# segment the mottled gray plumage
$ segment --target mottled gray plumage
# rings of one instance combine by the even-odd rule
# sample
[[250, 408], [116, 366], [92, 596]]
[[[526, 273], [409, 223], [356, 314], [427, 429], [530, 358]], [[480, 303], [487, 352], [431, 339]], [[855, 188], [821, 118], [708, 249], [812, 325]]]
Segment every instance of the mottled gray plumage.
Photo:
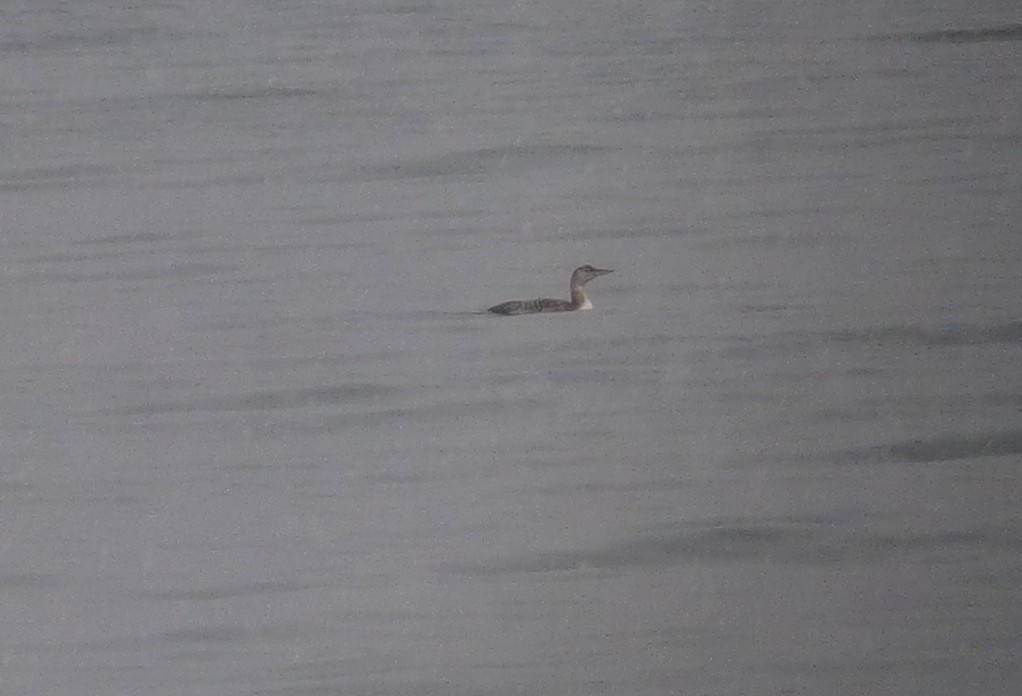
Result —
[[575, 311], [592, 308], [592, 303], [582, 288], [587, 282], [599, 276], [611, 273], [613, 269], [598, 269], [588, 264], [575, 269], [571, 277], [570, 288], [571, 301], [549, 298], [542, 298], [531, 300], [514, 300], [505, 302], [489, 308], [488, 312], [505, 315], [513, 315], [549, 312]]

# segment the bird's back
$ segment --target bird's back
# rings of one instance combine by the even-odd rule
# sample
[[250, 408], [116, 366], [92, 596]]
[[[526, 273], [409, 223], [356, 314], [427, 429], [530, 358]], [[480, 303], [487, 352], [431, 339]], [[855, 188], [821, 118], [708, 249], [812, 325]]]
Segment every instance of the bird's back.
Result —
[[533, 300], [515, 300], [502, 303], [489, 308], [488, 311], [495, 314], [510, 315], [526, 314], [546, 312], [571, 311], [575, 308], [571, 301], [549, 298], [541, 298]]

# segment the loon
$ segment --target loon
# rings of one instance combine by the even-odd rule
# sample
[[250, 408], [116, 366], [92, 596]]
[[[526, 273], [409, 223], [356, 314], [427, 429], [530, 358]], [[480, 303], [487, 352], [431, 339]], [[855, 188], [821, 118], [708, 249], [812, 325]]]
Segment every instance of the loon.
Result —
[[555, 312], [585, 310], [592, 309], [592, 303], [582, 288], [587, 282], [599, 276], [613, 272], [612, 269], [598, 269], [588, 264], [575, 269], [571, 277], [570, 286], [571, 301], [558, 299], [544, 298], [524, 301], [518, 300], [508, 301], [489, 308], [488, 312], [504, 315], [514, 315], [547, 312]]

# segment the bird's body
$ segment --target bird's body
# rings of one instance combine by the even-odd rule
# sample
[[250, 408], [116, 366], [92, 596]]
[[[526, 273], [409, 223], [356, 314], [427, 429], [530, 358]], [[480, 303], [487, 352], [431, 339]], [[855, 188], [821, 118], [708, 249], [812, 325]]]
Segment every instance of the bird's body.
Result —
[[612, 269], [599, 269], [589, 265], [576, 268], [571, 277], [570, 288], [571, 300], [566, 300], [550, 298], [543, 298], [531, 300], [514, 300], [502, 303], [489, 308], [488, 312], [504, 315], [513, 315], [552, 312], [560, 312], [584, 310], [592, 309], [592, 302], [583, 289], [585, 283], [601, 275], [611, 273]]

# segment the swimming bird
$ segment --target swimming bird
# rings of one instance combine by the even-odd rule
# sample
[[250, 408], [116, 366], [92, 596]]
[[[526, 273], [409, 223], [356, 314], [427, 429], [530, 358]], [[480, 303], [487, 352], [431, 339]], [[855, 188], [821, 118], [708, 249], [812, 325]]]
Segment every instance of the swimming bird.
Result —
[[585, 310], [592, 309], [592, 304], [590, 299], [583, 289], [584, 284], [597, 277], [613, 272], [612, 269], [598, 269], [588, 264], [575, 269], [571, 276], [570, 287], [570, 301], [548, 298], [543, 298], [523, 301], [519, 300], [508, 301], [489, 308], [488, 312], [504, 315], [514, 315], [547, 312], [555, 312]]

